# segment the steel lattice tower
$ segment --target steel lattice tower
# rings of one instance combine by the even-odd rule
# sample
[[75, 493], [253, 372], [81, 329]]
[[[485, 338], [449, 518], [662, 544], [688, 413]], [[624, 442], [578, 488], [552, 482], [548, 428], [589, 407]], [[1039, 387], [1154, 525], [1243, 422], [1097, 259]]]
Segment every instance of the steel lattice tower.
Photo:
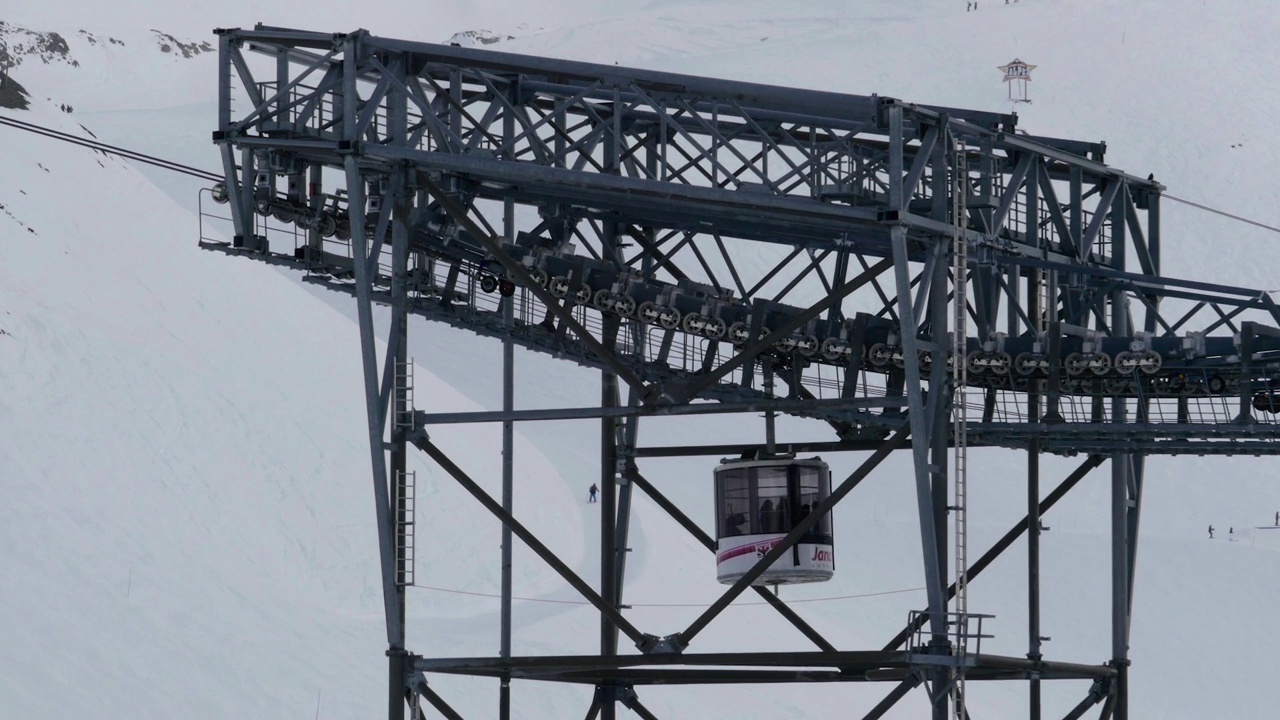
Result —
[[[1128, 718], [1128, 642], [1145, 457], [1152, 454], [1277, 454], [1274, 381], [1280, 366], [1280, 311], [1263, 292], [1161, 276], [1161, 184], [1104, 165], [1102, 144], [1031, 136], [1017, 131], [1015, 116], [395, 40], [357, 33], [332, 34], [260, 27], [219, 31], [219, 144], [226, 179], [211, 194], [230, 209], [231, 244], [201, 236], [203, 248], [296, 269], [313, 283], [356, 296], [388, 637], [390, 717], [422, 716], [422, 700], [449, 718], [459, 716], [428, 682], [430, 673], [464, 674], [499, 679], [499, 718], [511, 716], [511, 679], [585, 683], [597, 688], [588, 717], [613, 718], [617, 702], [649, 718], [638, 691], [650, 683], [888, 682], [891, 689], [867, 717], [876, 718], [921, 684], [932, 696], [935, 719], [951, 715], [955, 681], [1028, 681], [1031, 718], [1040, 718], [1040, 682], [1068, 678], [1094, 681], [1069, 718], [1101, 705], [1101, 717]], [[682, 632], [646, 633], [626, 616], [622, 595], [630, 505], [638, 488], [711, 550], [715, 541], [640, 472], [646, 457], [750, 453], [763, 445], [644, 447], [635, 442], [641, 417], [762, 411], [821, 419], [831, 434], [784, 447], [793, 452], [865, 452], [867, 457], [807, 518]], [[755, 579], [897, 449], [912, 452], [927, 606], [880, 649], [840, 649]], [[405, 646], [405, 587], [412, 583], [413, 485], [405, 460], [411, 450], [425, 453], [503, 524], [501, 651], [496, 657], [424, 658]], [[984, 655], [951, 604], [958, 588], [948, 574], [949, 456], [957, 438], [963, 447], [1003, 447], [1027, 455], [1027, 516], [969, 565], [960, 585], [971, 583], [1002, 552], [1026, 536], [1029, 626], [1026, 657]], [[1040, 517], [1103, 462], [1111, 468], [1111, 654], [1092, 665], [1044, 658], [1040, 634]], [[602, 539], [599, 592], [557, 557], [512, 514], [512, 423], [563, 418], [600, 419]], [[503, 340], [503, 411], [430, 414], [414, 409], [406, 342], [410, 314]], [[600, 651], [589, 656], [511, 656], [511, 545], [514, 536], [526, 544], [600, 612]], [[816, 646], [809, 652], [696, 653], [693, 642], [709, 622], [745, 591], [760, 595]], [[591, 408], [513, 410], [515, 345], [600, 369], [600, 404]], [[429, 436], [433, 424], [499, 422], [503, 428], [503, 496], [492, 499]], [[1085, 456], [1077, 469], [1042, 497], [1038, 458], [1044, 453]], [[741, 260], [748, 249], [774, 247], [779, 261], [756, 277]], [[385, 356], [378, 359], [372, 304], [392, 309]], [[963, 423], [953, 423], [953, 397], [975, 398]], [[251, 67], [246, 49], [269, 59]]]

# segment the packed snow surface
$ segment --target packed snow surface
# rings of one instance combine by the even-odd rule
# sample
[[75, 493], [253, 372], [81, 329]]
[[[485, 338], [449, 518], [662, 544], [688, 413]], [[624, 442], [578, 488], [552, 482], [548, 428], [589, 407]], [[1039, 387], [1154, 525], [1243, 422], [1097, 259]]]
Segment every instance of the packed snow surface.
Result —
[[[0, 716], [27, 719], [85, 716], [154, 718], [371, 717], [385, 711], [385, 642], [357, 331], [346, 296], [321, 295], [267, 266], [198, 251], [194, 197], [200, 183], [0, 126], [0, 585]], [[779, 3], [756, 0], [616, 2], [405, 2], [308, 9], [264, 2], [91, 4], [58, 0], [5, 9], [0, 34], [32, 107], [2, 114], [212, 169], [216, 53], [199, 51], [215, 26], [294, 25], [433, 41], [470, 38], [493, 49], [1008, 112], [998, 67], [1017, 56], [1038, 66], [1018, 125], [1035, 134], [1108, 142], [1107, 163], [1165, 182], [1170, 193], [1277, 226], [1274, 172], [1280, 151], [1270, 127], [1279, 113], [1277, 19], [1269, 3], [1181, 0], [984, 2], [975, 13], [956, 0]], [[1135, 718], [1267, 717], [1274, 702], [1280, 589], [1280, 490], [1271, 458], [1157, 458], [1148, 462], [1137, 574], [1131, 673]], [[879, 649], [924, 602], [909, 457], [891, 457], [836, 512], [838, 574], [832, 582], [782, 591], [800, 613], [840, 649]], [[418, 456], [418, 587], [409, 592], [409, 648], [430, 657], [497, 654], [499, 524], [432, 463]], [[1045, 654], [1055, 660], [1095, 663], [1109, 659], [1109, 472], [1104, 464], [1047, 516], [1043, 552]], [[518, 427], [516, 514], [586, 580], [598, 580], [598, 506], [585, 504], [585, 488], [599, 476], [598, 424], [563, 422]], [[719, 592], [710, 555], [648, 500], [638, 495], [627, 573], [628, 618], [658, 636], [683, 630]], [[1166, 201], [1163, 207], [1165, 273], [1275, 291], [1274, 234]], [[883, 697], [887, 686], [801, 685], [764, 688], [641, 688], [642, 701], [659, 717], [859, 717]], [[499, 344], [418, 320], [411, 327], [419, 407], [433, 411], [500, 408]], [[515, 654], [590, 653], [599, 641], [596, 614], [524, 546], [515, 549]], [[971, 548], [985, 548], [1025, 513], [1024, 456], [986, 449], [971, 454]], [[996, 615], [985, 650], [1018, 657], [1026, 652], [1025, 551], [1016, 546], [972, 585], [970, 609]], [[813, 647], [749, 593], [695, 639], [696, 652]], [[517, 407], [580, 406], [599, 400], [598, 375], [550, 358], [517, 352]], [[641, 471], [705, 527], [711, 528], [710, 459], [649, 461]], [[496, 427], [436, 428], [431, 438], [495, 496], [502, 464]], [[752, 417], [722, 420], [656, 419], [641, 425], [644, 444], [759, 440], [761, 421]], [[591, 690], [517, 681], [513, 691], [521, 718], [581, 716]], [[432, 676], [432, 686], [466, 717], [496, 716], [496, 683]], [[970, 684], [974, 717], [1025, 717], [1026, 684]], [[1046, 717], [1061, 717], [1087, 693], [1087, 683], [1046, 682]], [[1045, 492], [1083, 459], [1045, 458]], [[782, 439], [820, 435], [821, 427], [794, 419], [779, 424]], [[887, 717], [920, 717], [927, 703], [917, 690]], [[842, 479], [862, 457], [825, 457]]]

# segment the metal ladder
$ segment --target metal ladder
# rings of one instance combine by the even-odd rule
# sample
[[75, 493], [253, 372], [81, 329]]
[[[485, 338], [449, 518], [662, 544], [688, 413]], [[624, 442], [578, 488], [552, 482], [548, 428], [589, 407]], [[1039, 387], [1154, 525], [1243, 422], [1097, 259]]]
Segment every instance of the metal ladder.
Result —
[[[414, 586], [415, 568], [415, 519], [416, 473], [412, 471], [397, 471], [393, 496], [395, 534], [396, 584], [400, 586]], [[415, 426], [414, 412], [413, 381], [414, 363], [412, 359], [395, 362], [393, 402], [393, 426], [397, 432], [411, 431]]]
[[[1035, 325], [1034, 330], [1038, 339], [1047, 328], [1049, 315], [1054, 312], [1053, 299], [1048, 282], [1048, 270], [1036, 267], [1034, 274], [1038, 290], [1040, 311], [1033, 319]], [[1041, 352], [1047, 352], [1047, 348], [1042, 348]]]
[[414, 586], [415, 566], [415, 515], [416, 471], [402, 471], [397, 473], [396, 485], [395, 532], [396, 554], [396, 584], [400, 586]]
[[395, 368], [393, 403], [393, 426], [397, 429], [407, 429], [412, 430], [414, 426], [414, 360], [410, 358], [404, 361], [396, 361]]
[[952, 388], [952, 429], [954, 441], [953, 464], [953, 490], [955, 573], [956, 580], [954, 634], [957, 663], [953, 687], [953, 704], [957, 720], [966, 720], [964, 682], [968, 635], [967, 560], [967, 275], [968, 264], [967, 242], [964, 236], [967, 213], [967, 163], [962, 152], [952, 154], [955, 160], [952, 200], [953, 279]]

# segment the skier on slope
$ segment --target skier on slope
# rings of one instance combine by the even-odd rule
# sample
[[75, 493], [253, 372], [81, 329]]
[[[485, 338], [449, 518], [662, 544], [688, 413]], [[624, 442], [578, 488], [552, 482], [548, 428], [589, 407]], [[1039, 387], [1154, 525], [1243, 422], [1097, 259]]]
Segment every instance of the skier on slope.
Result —
[[1209, 539], [1213, 539], [1214, 535], [1214, 529], [1212, 525], [1209, 525], [1208, 529]]

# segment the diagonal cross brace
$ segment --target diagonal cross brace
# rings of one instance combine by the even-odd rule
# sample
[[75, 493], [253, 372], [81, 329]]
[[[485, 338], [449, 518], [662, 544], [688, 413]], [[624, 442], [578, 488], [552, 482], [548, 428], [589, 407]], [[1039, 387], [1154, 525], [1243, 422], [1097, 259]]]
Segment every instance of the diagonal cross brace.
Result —
[[463, 720], [463, 718], [436, 693], [429, 686], [423, 673], [418, 672], [409, 680], [409, 689], [427, 699], [429, 703], [439, 711], [443, 717], [449, 720]]
[[[1105, 458], [1100, 455], [1092, 455], [1079, 466], [1040, 502], [1038, 513], [1042, 516], [1060, 500], [1086, 475], [1101, 464]], [[971, 582], [1006, 549], [1029, 528], [1029, 515], [1025, 517], [1013, 527], [980, 558], [969, 566], [965, 581]], [[893, 651], [899, 648], [918, 630], [929, 620], [926, 614], [920, 614], [916, 619], [884, 646], [883, 651]], [[945, 592], [948, 600], [955, 596], [956, 584], [952, 583]]]
[[[238, 126], [241, 130], [250, 126], [251, 122], [270, 112], [270, 108], [291, 92], [316, 70], [326, 65], [338, 54], [338, 50], [332, 50], [319, 59], [269, 98], [257, 103], [253, 111], [237, 122]], [[245, 66], [243, 58], [238, 53], [232, 57], [236, 62], [236, 67], [244, 75]], [[293, 107], [298, 102], [291, 102], [288, 107]]]
[[912, 673], [905, 678], [883, 699], [864, 716], [862, 720], [878, 720], [912, 690], [921, 684], [922, 680], [918, 674]]
[[638, 645], [648, 639], [615, 608], [610, 605], [583, 580], [566, 565], [532, 533], [496, 502], [422, 433], [418, 433], [410, 441], [428, 455], [516, 535], [595, 607]]
[[1103, 224], [1109, 217], [1109, 210], [1122, 186], [1120, 181], [1113, 180], [1105, 188], [1096, 210], [1084, 234], [1081, 245], [1079, 259], [1083, 262], [1087, 262], [1092, 252], [1094, 243], [1100, 236]]
[[[994, 239], [1006, 225], [1010, 212], [1017, 197], [1027, 179], [1028, 173], [1036, 156], [1030, 153], [1025, 153], [1018, 161], [1011, 175], [1007, 178], [1005, 190], [990, 229], [987, 234], [990, 238]], [[1037, 181], [1033, 177], [1032, 182]]]

